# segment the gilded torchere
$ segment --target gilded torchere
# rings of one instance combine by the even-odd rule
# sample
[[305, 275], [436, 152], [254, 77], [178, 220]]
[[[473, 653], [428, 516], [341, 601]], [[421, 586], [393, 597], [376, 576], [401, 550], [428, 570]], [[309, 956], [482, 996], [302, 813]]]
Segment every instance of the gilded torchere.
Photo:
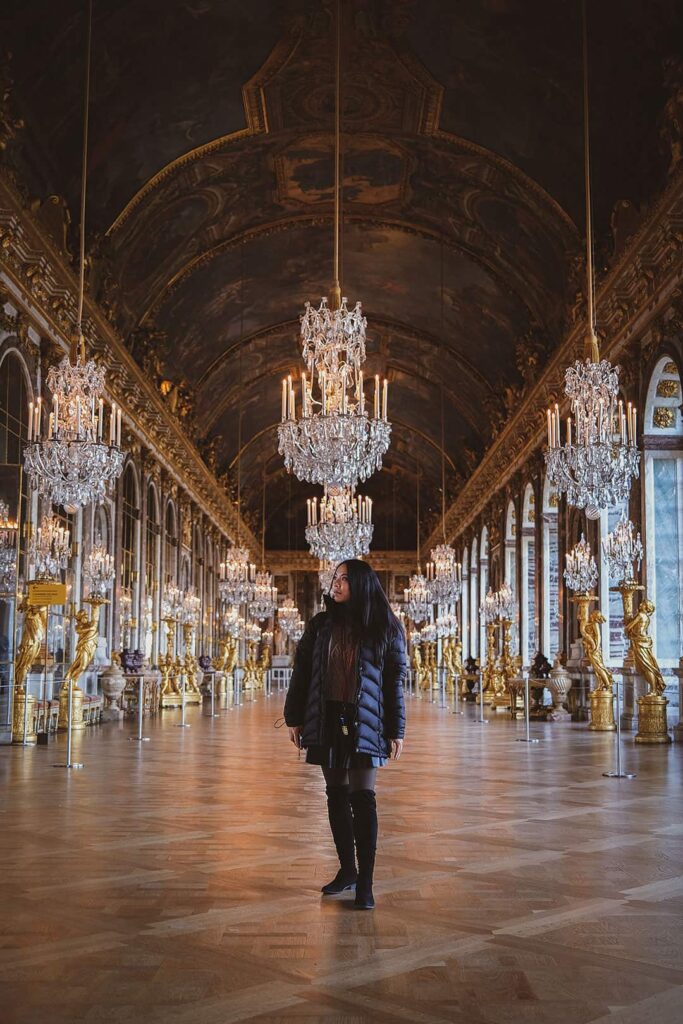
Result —
[[[486, 646], [486, 662], [482, 670], [483, 698], [485, 704], [490, 704], [494, 702], [497, 686], [500, 690], [499, 675], [497, 665], [497, 658], [495, 637], [497, 621], [487, 621], [486, 628], [487, 641]], [[477, 694], [476, 703], [480, 703], [480, 698]]]
[[[643, 592], [645, 588], [634, 579], [630, 578], [622, 580], [617, 586], [609, 589], [621, 593], [623, 612], [624, 625], [635, 616], [634, 606], [634, 601], [636, 593]], [[629, 648], [624, 661], [624, 666], [632, 668], [635, 666], [632, 647], [629, 643]]]
[[159, 665], [162, 676], [162, 682], [160, 698], [160, 708], [175, 708], [181, 705], [181, 697], [177, 681], [178, 676], [175, 659], [175, 645], [177, 626], [177, 619], [172, 616], [165, 616], [163, 620], [166, 630], [166, 653], [159, 656]]
[[76, 615], [76, 633], [78, 638], [74, 658], [65, 675], [59, 695], [59, 713], [58, 724], [59, 728], [68, 728], [68, 707], [70, 686], [72, 691], [72, 730], [82, 730], [85, 726], [83, 715], [83, 692], [76, 684], [91, 662], [96, 650], [99, 636], [99, 619], [101, 605], [108, 603], [103, 597], [93, 595], [83, 602], [90, 606], [90, 612], [82, 608]]
[[614, 678], [604, 662], [601, 644], [601, 624], [606, 621], [605, 616], [596, 607], [585, 620], [579, 622], [585, 657], [588, 658], [596, 678], [596, 687], [590, 692], [591, 714], [590, 729], [594, 731], [614, 731], [616, 727], [614, 716]]
[[184, 647], [183, 670], [185, 674], [186, 683], [185, 688], [186, 692], [186, 696], [197, 696], [200, 692], [197, 680], [198, 674], [198, 668], [196, 660], [192, 652], [192, 646], [194, 627], [191, 623], [183, 623], [183, 634]]
[[233, 677], [238, 658], [238, 640], [232, 637], [226, 637], [219, 641], [219, 655], [213, 661], [213, 667], [216, 671], [218, 675], [217, 685], [218, 684], [217, 692], [220, 697], [225, 696], [227, 692], [227, 679]]
[[24, 723], [25, 717], [27, 724], [26, 739], [34, 743], [36, 739], [33, 713], [36, 701], [33, 696], [27, 695], [26, 680], [31, 667], [37, 661], [46, 631], [47, 608], [43, 606], [34, 606], [29, 603], [28, 597], [24, 597], [18, 609], [24, 616], [21, 642], [15, 660], [15, 673], [12, 734], [14, 742], [21, 743], [24, 739]]
[[411, 665], [413, 676], [413, 680], [415, 692], [422, 688], [423, 662], [421, 647], [420, 643], [413, 641], [412, 648]]
[[625, 633], [630, 643], [636, 670], [645, 680], [648, 686], [648, 693], [637, 700], [639, 709], [638, 724], [638, 731], [634, 742], [641, 744], [661, 744], [671, 742], [667, 724], [667, 711], [668, 701], [663, 695], [666, 687], [653, 648], [653, 641], [649, 634], [650, 620], [655, 611], [655, 605], [647, 598], [640, 602], [638, 613], [625, 623]]

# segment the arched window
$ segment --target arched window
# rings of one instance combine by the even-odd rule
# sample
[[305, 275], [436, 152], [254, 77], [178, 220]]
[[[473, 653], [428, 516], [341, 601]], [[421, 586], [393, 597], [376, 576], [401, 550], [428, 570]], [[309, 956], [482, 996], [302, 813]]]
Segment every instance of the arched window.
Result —
[[538, 648], [538, 614], [536, 604], [536, 590], [535, 497], [532, 485], [528, 483], [524, 493], [522, 515], [521, 540], [521, 583], [522, 589], [520, 605], [520, 633], [522, 662], [524, 666], [530, 665]]
[[177, 525], [175, 508], [172, 502], [168, 501], [166, 507], [164, 530], [164, 561], [163, 566], [164, 582], [168, 584], [177, 582]]
[[652, 633], [659, 664], [668, 667], [676, 666], [683, 652], [683, 425], [681, 417], [681, 381], [678, 365], [667, 356], [657, 362], [648, 390], [645, 413], [644, 459], [645, 527], [648, 595], [657, 607], [652, 622]]
[[465, 547], [462, 557], [462, 583], [461, 606], [461, 625], [462, 623], [461, 637], [463, 646], [462, 655], [463, 659], [467, 658], [471, 655], [470, 636], [469, 597], [469, 551]]
[[160, 551], [160, 532], [158, 495], [154, 484], [150, 483], [147, 490], [145, 545], [145, 597], [142, 611], [143, 639], [145, 654], [152, 663], [156, 663], [158, 653], [159, 591], [159, 576], [158, 571]]
[[478, 562], [477, 541], [473, 538], [470, 554], [470, 655], [476, 659], [479, 655], [479, 612], [478, 589]]
[[515, 505], [510, 499], [506, 513], [504, 551], [505, 563], [505, 579], [511, 590], [515, 603], [516, 608], [514, 621], [511, 631], [513, 651], [517, 647], [519, 615], [519, 596], [517, 592], [517, 570], [516, 537], [517, 529]]
[[551, 662], [561, 647], [560, 629], [559, 573], [560, 565], [558, 515], [558, 497], [546, 476], [543, 492], [543, 586], [542, 590], [543, 608], [543, 634], [542, 643], [543, 653]]
[[[489, 586], [489, 556], [488, 533], [487, 527], [483, 527], [479, 547], [479, 607], [484, 602]], [[484, 651], [486, 642], [486, 626], [482, 616], [479, 616], [479, 650]]]

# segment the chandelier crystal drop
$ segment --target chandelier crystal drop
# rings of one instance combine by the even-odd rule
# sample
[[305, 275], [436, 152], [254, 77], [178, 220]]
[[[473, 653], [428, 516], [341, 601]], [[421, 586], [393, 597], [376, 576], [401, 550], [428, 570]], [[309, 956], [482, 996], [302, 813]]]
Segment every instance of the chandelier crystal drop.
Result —
[[15, 581], [17, 558], [17, 546], [18, 526], [15, 518], [10, 517], [8, 504], [0, 498], [0, 588], [4, 591], [13, 586]]
[[369, 552], [373, 532], [372, 515], [372, 500], [366, 497], [356, 496], [353, 488], [342, 488], [326, 487], [322, 498], [307, 499], [308, 525], [305, 534], [307, 542], [314, 557], [337, 564], [351, 558], [359, 557]]
[[173, 583], [169, 583], [165, 589], [161, 604], [162, 618], [179, 621], [181, 617], [183, 609], [183, 595], [181, 590]]
[[557, 405], [547, 412], [548, 445], [545, 453], [549, 480], [561, 493], [565, 493], [569, 504], [585, 510], [588, 518], [597, 519], [601, 511], [628, 499], [632, 480], [638, 477], [640, 456], [636, 443], [637, 433], [637, 412], [630, 402], [625, 406], [619, 398], [619, 371], [606, 360], [596, 361], [587, 359], [577, 361], [565, 371], [565, 393], [571, 402], [571, 415], [567, 418], [565, 442], [562, 443], [559, 410]]
[[59, 578], [61, 571], [67, 568], [72, 552], [70, 531], [59, 518], [50, 513], [42, 517], [40, 525], [36, 529], [29, 546], [29, 564], [33, 566], [33, 571], [36, 579], [54, 580]]
[[252, 573], [252, 583], [248, 606], [251, 616], [259, 621], [264, 621], [273, 615], [277, 607], [277, 590], [273, 583], [273, 578], [271, 573], [265, 570]]
[[115, 570], [113, 557], [108, 553], [100, 537], [98, 537], [85, 559], [83, 566], [83, 576], [89, 587], [89, 597], [104, 600], [113, 582]]
[[498, 592], [494, 593], [490, 587], [480, 607], [480, 614], [484, 620], [485, 624], [489, 625], [499, 619], [500, 615]]
[[571, 551], [565, 555], [566, 565], [564, 572], [564, 577], [568, 587], [575, 592], [587, 593], [594, 587], [598, 580], [598, 569], [589, 544], [582, 533], [580, 540]]
[[516, 604], [512, 590], [508, 582], [504, 580], [497, 594], [499, 617], [503, 619], [513, 620], [516, 612]]
[[633, 580], [640, 567], [644, 552], [640, 536], [636, 531], [634, 524], [624, 515], [615, 528], [602, 543], [603, 550], [607, 561], [610, 577], [620, 583], [627, 580]]
[[249, 552], [246, 548], [236, 546], [229, 549], [226, 554], [225, 560], [220, 563], [218, 586], [220, 597], [228, 605], [238, 606], [249, 601], [251, 593], [251, 588]]
[[437, 635], [440, 639], [457, 636], [459, 631], [459, 625], [457, 615], [452, 611], [443, 611], [437, 617], [435, 623]]
[[318, 571], [319, 582], [321, 590], [323, 594], [329, 594], [336, 567], [338, 563], [335, 561], [321, 560]]
[[121, 411], [113, 404], [109, 421], [109, 442], [104, 442], [104, 404], [102, 399], [105, 371], [92, 360], [85, 361], [83, 343], [81, 338], [81, 353], [74, 362], [67, 356], [56, 366], [51, 367], [47, 376], [47, 385], [52, 395], [52, 410], [46, 417], [41, 399], [29, 405], [28, 439], [24, 447], [24, 463], [32, 488], [54, 505], [62, 505], [69, 513], [91, 503], [102, 503], [124, 466], [125, 454], [121, 449]]
[[462, 590], [462, 571], [461, 564], [457, 562], [455, 552], [449, 544], [441, 544], [431, 551], [431, 561], [427, 564], [426, 571], [432, 603], [440, 605], [453, 604], [460, 597]]
[[407, 616], [416, 624], [423, 622], [429, 618], [432, 602], [428, 582], [423, 574], [419, 572], [410, 576], [409, 587], [404, 590], [404, 605]]

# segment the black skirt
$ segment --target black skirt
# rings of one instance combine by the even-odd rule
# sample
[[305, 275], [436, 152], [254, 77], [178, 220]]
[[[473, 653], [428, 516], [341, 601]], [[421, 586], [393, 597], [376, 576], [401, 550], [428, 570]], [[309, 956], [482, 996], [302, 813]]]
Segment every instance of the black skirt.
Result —
[[381, 767], [388, 761], [385, 757], [355, 752], [354, 747], [354, 723], [357, 705], [327, 700], [325, 712], [325, 744], [308, 746], [306, 757], [306, 763], [337, 769], [367, 769]]

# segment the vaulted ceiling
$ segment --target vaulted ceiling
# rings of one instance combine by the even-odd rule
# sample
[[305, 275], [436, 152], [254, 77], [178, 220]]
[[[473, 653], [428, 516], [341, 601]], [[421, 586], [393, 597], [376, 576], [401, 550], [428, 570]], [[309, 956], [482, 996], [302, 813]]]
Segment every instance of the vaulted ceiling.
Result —
[[[368, 372], [388, 375], [393, 438], [385, 469], [364, 488], [376, 499], [378, 547], [414, 544], [416, 476], [421, 475], [424, 503], [433, 513], [440, 504], [440, 410], [443, 399], [448, 492], [451, 496], [491, 441], [490, 409], [510, 401], [519, 382], [516, 352], [521, 342], [546, 355], [560, 340], [577, 286], [575, 273], [583, 215], [579, 4], [536, 0], [399, 0], [343, 0], [343, 292], [361, 303], [368, 320]], [[331, 286], [334, 62], [330, 3], [301, 0], [182, 0], [95, 0], [88, 220], [92, 288], [121, 330], [135, 356], [168, 392], [194, 435], [234, 488], [239, 445], [244, 504], [257, 517], [264, 477], [267, 481], [268, 547], [304, 546], [302, 511], [312, 489], [287, 478], [276, 450], [281, 376], [299, 372], [298, 317], [306, 300], [317, 301]], [[682, 18], [677, 0], [609, 0], [589, 6], [596, 213], [602, 231], [618, 198], [642, 205], [662, 184], [665, 162], [657, 143], [657, 115], [665, 100], [660, 61], [675, 49]], [[13, 99], [25, 123], [14, 158], [33, 197], [59, 194], [77, 219], [85, 3], [80, 0], [17, 2], [3, 28], [12, 56]]]

